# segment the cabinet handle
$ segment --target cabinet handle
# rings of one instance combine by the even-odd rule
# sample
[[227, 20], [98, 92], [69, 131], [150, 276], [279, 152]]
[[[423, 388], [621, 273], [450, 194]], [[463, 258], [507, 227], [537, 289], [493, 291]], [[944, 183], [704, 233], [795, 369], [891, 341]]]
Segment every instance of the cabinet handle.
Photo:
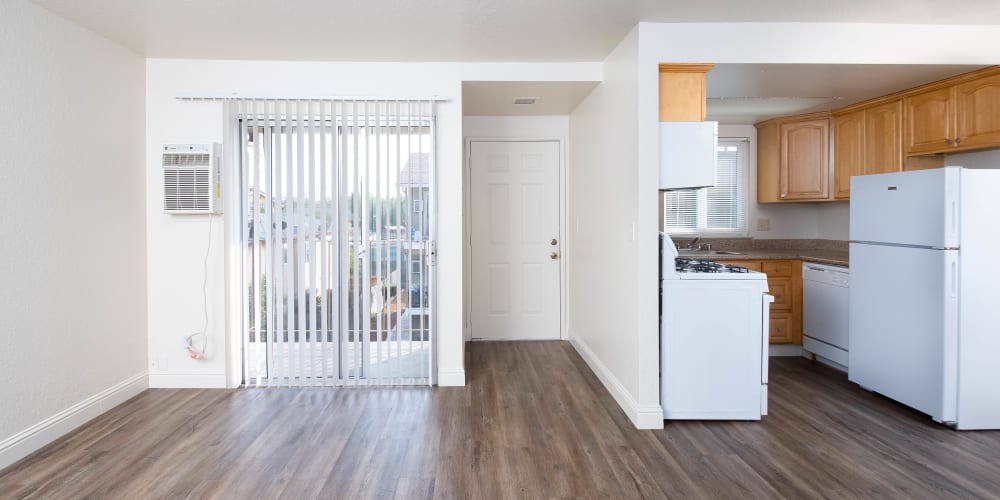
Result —
[[961, 141], [961, 139], [957, 137], [956, 136], [954, 143], [955, 141], [955, 145], [958, 145]]
[[780, 194], [781, 199], [782, 198], [784, 198], [787, 196], [785, 195], [787, 194], [784, 193]]
[[946, 142], [948, 145], [952, 145], [953, 144], [953, 140], [949, 138], [950, 139], [946, 139]]

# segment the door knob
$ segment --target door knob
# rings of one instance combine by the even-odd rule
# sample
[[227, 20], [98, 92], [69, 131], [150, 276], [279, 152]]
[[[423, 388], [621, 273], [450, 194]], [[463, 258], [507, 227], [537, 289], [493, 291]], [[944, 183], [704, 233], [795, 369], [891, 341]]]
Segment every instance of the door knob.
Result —
[[552, 252], [550, 255], [550, 259], [554, 259], [552, 260], [558, 259], [558, 253], [556, 252]]
[[558, 244], [557, 239], [553, 238], [550, 242], [551, 245], [554, 246]]

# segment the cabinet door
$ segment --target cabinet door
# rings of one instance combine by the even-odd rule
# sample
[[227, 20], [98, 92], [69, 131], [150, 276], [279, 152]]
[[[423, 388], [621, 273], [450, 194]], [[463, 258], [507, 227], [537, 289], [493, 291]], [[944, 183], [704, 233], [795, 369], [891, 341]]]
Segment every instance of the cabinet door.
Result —
[[904, 129], [905, 153], [910, 154], [916, 154], [952, 150], [955, 136], [955, 122], [954, 87], [947, 87], [918, 94], [905, 98], [904, 103]]
[[780, 176], [781, 200], [809, 200], [829, 198], [830, 138], [830, 119], [783, 123], [780, 127], [781, 148]]
[[788, 313], [772, 313], [769, 319], [769, 343], [774, 344], [788, 344], [794, 341], [792, 334], [793, 326], [792, 316]]
[[764, 273], [766, 273], [769, 279], [775, 277], [792, 277], [794, 272], [794, 261], [790, 260], [768, 260], [766, 261], [762, 261], [761, 268]]
[[838, 199], [847, 199], [850, 195], [850, 176], [864, 175], [864, 121], [865, 111], [861, 110], [848, 114], [839, 116], [834, 118], [834, 166], [835, 180], [834, 197]]
[[865, 151], [864, 174], [872, 174], [896, 172], [902, 171], [903, 167], [902, 142], [902, 100], [898, 100], [865, 110], [865, 122], [864, 133]]
[[771, 305], [770, 311], [778, 311], [793, 312], [793, 287], [791, 278], [771, 278], [769, 274], [768, 283], [769, 293], [774, 296], [774, 301]]
[[961, 148], [1000, 145], [1000, 74], [964, 83], [956, 86], [957, 127], [956, 136], [956, 146]]

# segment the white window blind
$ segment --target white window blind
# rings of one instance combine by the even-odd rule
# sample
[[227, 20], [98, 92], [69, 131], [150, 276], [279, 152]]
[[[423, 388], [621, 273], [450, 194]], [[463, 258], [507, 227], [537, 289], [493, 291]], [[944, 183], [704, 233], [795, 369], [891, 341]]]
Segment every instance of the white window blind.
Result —
[[414, 205], [434, 207], [434, 106], [432, 101], [323, 99], [306, 100], [227, 99], [227, 155], [237, 162], [242, 200], [243, 344], [244, 384], [260, 386], [391, 385], [424, 385], [432, 382], [433, 273], [431, 255], [435, 222], [429, 210], [409, 210]]
[[746, 213], [747, 195], [747, 161], [748, 141], [744, 139], [720, 139], [717, 148], [716, 186], [707, 188], [671, 191], [663, 193], [663, 208], [664, 232], [675, 235], [718, 234], [746, 235], [747, 231]]

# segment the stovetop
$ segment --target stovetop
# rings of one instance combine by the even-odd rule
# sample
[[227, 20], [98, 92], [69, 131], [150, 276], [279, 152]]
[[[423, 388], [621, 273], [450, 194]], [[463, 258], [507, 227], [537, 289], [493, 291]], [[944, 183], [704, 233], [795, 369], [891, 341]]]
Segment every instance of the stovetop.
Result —
[[686, 258], [674, 258], [674, 273], [662, 277], [669, 280], [672, 275], [673, 279], [692, 280], [766, 280], [766, 274], [736, 265], [722, 263], [709, 260]]
[[680, 273], [750, 273], [751, 271], [744, 267], [716, 262], [708, 260], [683, 258], [675, 258], [675, 270]]
[[735, 265], [721, 263], [709, 260], [677, 257], [678, 253], [668, 234], [660, 233], [660, 280], [763, 280], [766, 284], [766, 274]]

